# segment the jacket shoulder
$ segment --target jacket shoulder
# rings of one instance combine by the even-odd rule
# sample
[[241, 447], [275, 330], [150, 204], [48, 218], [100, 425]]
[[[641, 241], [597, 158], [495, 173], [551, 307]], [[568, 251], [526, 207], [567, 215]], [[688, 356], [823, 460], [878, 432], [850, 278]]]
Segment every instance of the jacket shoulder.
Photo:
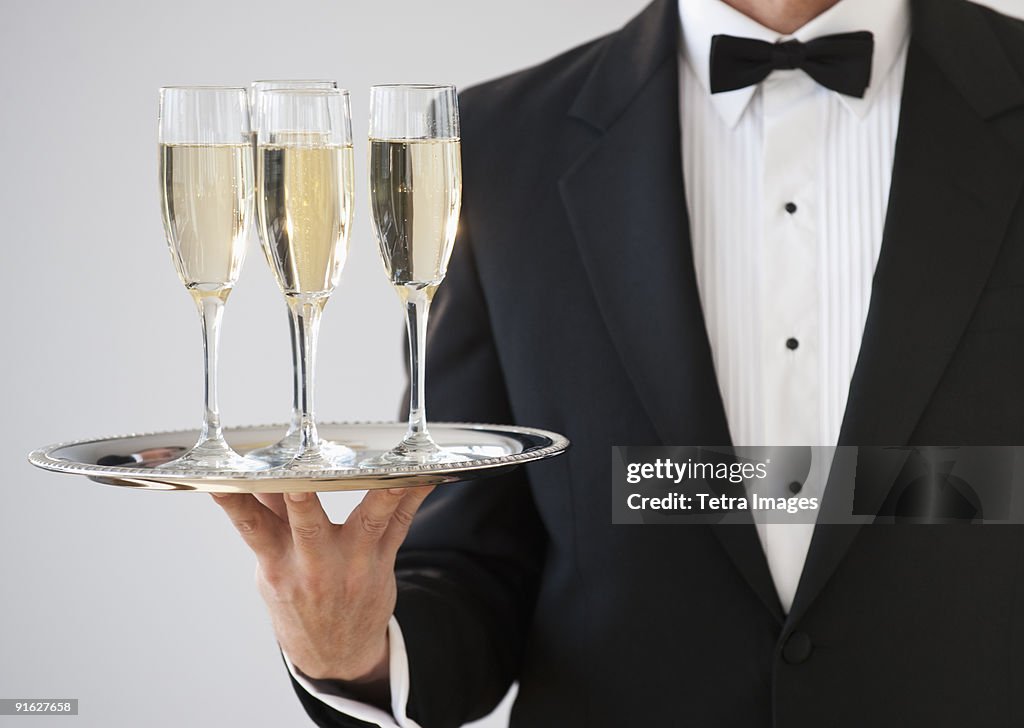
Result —
[[515, 133], [515, 127], [530, 120], [535, 124], [543, 124], [549, 119], [564, 116], [570, 107], [577, 93], [614, 32], [573, 48], [537, 65], [471, 87], [460, 93], [460, 112], [464, 137], [466, 128], [479, 129], [496, 128]]

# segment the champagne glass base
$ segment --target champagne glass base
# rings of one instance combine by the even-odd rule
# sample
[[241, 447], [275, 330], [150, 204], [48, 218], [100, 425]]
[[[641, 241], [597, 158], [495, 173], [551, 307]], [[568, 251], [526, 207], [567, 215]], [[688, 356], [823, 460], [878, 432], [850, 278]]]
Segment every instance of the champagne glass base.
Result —
[[178, 458], [162, 464], [157, 467], [203, 471], [253, 471], [265, 469], [269, 467], [264, 463], [243, 457], [237, 453], [223, 439], [209, 439], [200, 441], [188, 451]]
[[408, 465], [413, 466], [461, 462], [471, 459], [463, 455], [449, 451], [437, 445], [429, 435], [420, 434], [405, 438], [402, 443], [378, 456], [361, 461], [360, 465], [366, 467], [379, 467]]
[[[301, 434], [297, 428], [289, 431], [281, 440], [268, 446], [247, 452], [245, 458], [252, 459], [271, 467], [278, 467], [286, 465], [295, 459], [301, 451]], [[325, 458], [333, 464], [329, 468], [346, 467], [355, 461], [355, 452], [343, 444], [327, 441], [320, 441], [320, 449]]]
[[317, 446], [297, 454], [293, 450], [290, 458], [276, 468], [288, 472], [314, 473], [320, 471], [346, 469], [354, 466], [356, 457], [355, 452], [349, 447], [337, 443], [321, 441]]

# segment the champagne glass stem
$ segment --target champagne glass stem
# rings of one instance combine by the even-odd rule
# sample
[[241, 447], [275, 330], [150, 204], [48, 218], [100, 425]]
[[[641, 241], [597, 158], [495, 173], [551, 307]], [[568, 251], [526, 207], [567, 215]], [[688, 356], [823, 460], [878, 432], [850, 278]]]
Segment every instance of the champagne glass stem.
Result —
[[313, 403], [314, 399], [315, 366], [317, 342], [324, 299], [320, 298], [306, 299], [290, 298], [289, 303], [296, 317], [297, 331], [300, 347], [300, 366], [302, 377], [299, 400], [301, 412], [300, 459], [306, 454], [319, 458], [319, 438], [316, 426]]
[[301, 400], [303, 383], [302, 364], [302, 342], [300, 335], [302, 325], [295, 307], [288, 305], [289, 328], [292, 352], [293, 380], [293, 393], [292, 416], [287, 434], [298, 433], [302, 426], [302, 413]]
[[219, 408], [217, 371], [218, 367], [220, 328], [224, 306], [223, 293], [194, 294], [201, 321], [203, 333], [204, 367], [204, 418], [199, 442], [222, 441], [223, 437]]
[[409, 443], [424, 444], [431, 442], [427, 427], [425, 400], [425, 356], [427, 323], [432, 292], [428, 287], [418, 288], [406, 287], [406, 298], [407, 329], [409, 341], [410, 373], [410, 407], [408, 428], [405, 440]]

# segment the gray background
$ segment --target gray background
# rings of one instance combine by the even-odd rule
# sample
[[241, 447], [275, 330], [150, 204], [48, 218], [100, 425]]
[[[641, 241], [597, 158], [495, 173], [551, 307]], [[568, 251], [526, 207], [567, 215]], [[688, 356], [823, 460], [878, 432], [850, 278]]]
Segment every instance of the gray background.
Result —
[[[535, 63], [623, 24], [645, 0], [379, 1], [177, 0], [173, 3], [0, 0], [0, 209], [7, 228], [2, 249], [9, 310], [4, 320], [2, 460], [6, 465], [0, 507], [0, 697], [80, 697], [79, 717], [33, 718], [32, 725], [130, 726], [303, 725], [307, 720], [291, 690], [253, 580], [254, 559], [208, 495], [131, 492], [34, 470], [24, 461], [28, 450], [48, 442], [126, 432], [195, 427], [200, 415], [200, 334], [195, 311], [174, 273], [165, 247], [157, 202], [156, 87], [177, 83], [246, 84], [254, 78], [333, 77], [352, 91], [358, 177], [365, 180], [366, 95], [371, 82], [451, 82], [463, 87]], [[350, 263], [324, 318], [319, 374], [319, 415], [326, 420], [393, 419], [402, 387], [401, 311], [377, 261], [361, 182]], [[283, 302], [259, 252], [251, 247], [239, 285], [228, 304], [223, 335], [222, 408], [228, 424], [283, 422], [288, 416], [290, 367]], [[335, 494], [324, 498], [333, 519], [342, 521], [356, 497]], [[992, 4], [1024, 15], [1022, 0], [1000, 0]], [[507, 705], [479, 726], [504, 726]]]

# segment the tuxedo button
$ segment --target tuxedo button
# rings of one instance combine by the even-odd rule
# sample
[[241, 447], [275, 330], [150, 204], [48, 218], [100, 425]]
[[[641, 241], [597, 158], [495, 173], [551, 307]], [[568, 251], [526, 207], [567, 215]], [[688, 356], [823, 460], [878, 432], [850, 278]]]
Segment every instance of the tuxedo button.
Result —
[[789, 350], [796, 350], [799, 346], [799, 341], [795, 338], [791, 337], [785, 342], [786, 346]]
[[785, 211], [790, 214], [794, 214], [797, 210], [797, 205], [792, 202], [787, 202], [784, 207]]
[[790, 664], [800, 664], [808, 660], [813, 651], [813, 645], [811, 639], [807, 633], [797, 631], [791, 634], [783, 647], [782, 654], [784, 660]]
[[802, 489], [802, 484], [798, 481], [790, 482], [788, 488], [790, 492], [794, 494], [798, 494]]

